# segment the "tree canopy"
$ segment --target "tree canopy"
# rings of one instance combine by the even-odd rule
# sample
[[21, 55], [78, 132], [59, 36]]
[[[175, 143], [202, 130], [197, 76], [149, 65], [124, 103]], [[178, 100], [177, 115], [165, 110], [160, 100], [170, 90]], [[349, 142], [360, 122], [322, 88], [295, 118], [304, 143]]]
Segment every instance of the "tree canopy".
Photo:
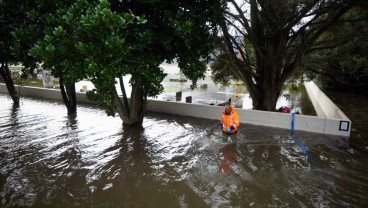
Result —
[[226, 47], [227, 56], [230, 57], [230, 61], [232, 73], [240, 80], [244, 82], [252, 98], [254, 109], [273, 111], [276, 107], [276, 103], [283, 85], [288, 78], [300, 68], [300, 65], [306, 55], [318, 49], [318, 39], [342, 17], [347, 12], [359, 1], [342, 0], [340, 1], [318, 0], [299, 0], [295, 1], [283, 0], [272, 1], [260, 0], [239, 1], [231, 0], [223, 22], [221, 25], [223, 41]]
[[[211, 41], [216, 34], [214, 22], [220, 19], [224, 2], [220, 1], [130, 1], [111, 1], [103, 0], [99, 2], [95, 1], [77, 0], [70, 6], [61, 7], [56, 11], [56, 15], [48, 17], [45, 24], [49, 25], [42, 40], [38, 42], [32, 50], [32, 54], [43, 60], [44, 66], [50, 68], [55, 76], [63, 76], [66, 82], [72, 83], [84, 79], [88, 79], [92, 81], [96, 88], [93, 92], [89, 93], [89, 97], [106, 106], [109, 115], [114, 115], [116, 111], [126, 125], [141, 124], [144, 116], [146, 103], [149, 96], [157, 96], [163, 89], [161, 83], [165, 75], [159, 65], [164, 61], [170, 61], [177, 59], [179, 66], [186, 76], [193, 80], [194, 86], [197, 79], [202, 77], [206, 69], [204, 61], [212, 47]], [[132, 88], [131, 96], [127, 95], [122, 82], [125, 75], [131, 75], [130, 84]], [[118, 95], [115, 86], [117, 78], [119, 79], [123, 96], [122, 101]]]
[[319, 47], [321, 49], [311, 53], [306, 57], [302, 66], [306, 71], [309, 76], [313, 78], [317, 76], [319, 83], [322, 87], [330, 89], [347, 90], [355, 89], [366, 94], [360, 86], [362, 85], [368, 86], [368, 55], [366, 49], [368, 46], [368, 17], [367, 6], [358, 5], [344, 15], [335, 26], [330, 28], [327, 32], [318, 39]]
[[[39, 29], [36, 27], [22, 33], [18, 33], [19, 28], [24, 28], [26, 25], [27, 13], [28, 9], [35, 6], [35, 1], [6, 0], [2, 0], [0, 3], [0, 62], [0, 74], [5, 82], [10, 95], [13, 100], [14, 104], [19, 104], [19, 96], [14, 86], [14, 83], [11, 77], [11, 72], [9, 69], [9, 65], [14, 65], [21, 64], [25, 67], [24, 72], [28, 72], [38, 66], [35, 58], [29, 55], [29, 50], [32, 46], [33, 40], [37, 40], [37, 33]], [[22, 74], [26, 77], [27, 73]], [[18, 35], [19, 38], [15, 37]]]

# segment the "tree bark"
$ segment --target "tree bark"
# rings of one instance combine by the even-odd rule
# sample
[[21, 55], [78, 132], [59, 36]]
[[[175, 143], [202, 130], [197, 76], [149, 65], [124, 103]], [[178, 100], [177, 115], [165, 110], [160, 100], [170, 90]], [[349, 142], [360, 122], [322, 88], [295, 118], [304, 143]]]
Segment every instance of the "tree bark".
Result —
[[[143, 122], [145, 112], [146, 108], [146, 97], [143, 92], [142, 89], [142, 83], [141, 78], [138, 78], [133, 84], [129, 106], [126, 106], [128, 102], [123, 102], [120, 97], [119, 97], [115, 88], [116, 87], [112, 87], [111, 90], [114, 102], [114, 109], [122, 120], [123, 121], [123, 125], [132, 126], [141, 126]], [[123, 95], [126, 96], [125, 89], [121, 86], [122, 87]], [[124, 101], [126, 101], [126, 97], [123, 97]]]
[[113, 98], [113, 102], [114, 110], [116, 111], [123, 122], [123, 124], [129, 124], [130, 122], [130, 121], [127, 109], [128, 107], [129, 106], [125, 106], [117, 93], [115, 86], [112, 86], [111, 89], [112, 96]]
[[0, 73], [2, 77], [5, 82], [7, 88], [10, 96], [12, 99], [14, 103], [14, 105], [18, 106], [19, 104], [19, 99], [20, 101], [19, 95], [15, 88], [14, 83], [11, 77], [11, 72], [7, 64], [3, 63], [2, 64], [0, 69]]
[[132, 89], [130, 103], [130, 119], [133, 121], [134, 125], [142, 125], [146, 108], [146, 98], [143, 93], [142, 88], [142, 80], [143, 79], [139, 78], [133, 83]]
[[60, 88], [61, 92], [63, 101], [67, 109], [69, 115], [78, 113], [77, 112], [77, 105], [76, 98], [75, 83], [71, 84], [65, 84], [63, 78], [61, 77], [59, 78]]

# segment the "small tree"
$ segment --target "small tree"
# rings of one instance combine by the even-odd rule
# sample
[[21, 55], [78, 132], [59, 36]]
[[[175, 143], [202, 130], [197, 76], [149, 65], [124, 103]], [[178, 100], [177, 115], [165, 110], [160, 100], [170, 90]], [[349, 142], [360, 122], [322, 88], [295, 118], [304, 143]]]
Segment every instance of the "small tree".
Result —
[[[10, 96], [12, 97], [15, 103], [19, 103], [19, 97], [15, 91], [14, 84], [10, 77], [10, 72], [8, 68], [9, 64], [22, 64], [24, 67], [22, 75], [26, 77], [36, 68], [41, 61], [34, 56], [30, 56], [29, 51], [38, 40], [43, 37], [45, 33], [55, 27], [56, 22], [54, 18], [53, 18], [57, 10], [67, 7], [74, 1], [50, 1], [30, 0], [26, 1], [10, 0], [12, 1], [5, 0], [0, 2], [1, 13], [0, 15], [2, 24], [0, 41], [2, 50], [1, 53], [1, 74], [7, 85]], [[60, 86], [62, 93], [64, 102], [68, 108], [68, 113], [76, 113], [76, 100], [74, 83], [67, 85], [63, 82], [63, 77], [59, 76], [60, 82]]]

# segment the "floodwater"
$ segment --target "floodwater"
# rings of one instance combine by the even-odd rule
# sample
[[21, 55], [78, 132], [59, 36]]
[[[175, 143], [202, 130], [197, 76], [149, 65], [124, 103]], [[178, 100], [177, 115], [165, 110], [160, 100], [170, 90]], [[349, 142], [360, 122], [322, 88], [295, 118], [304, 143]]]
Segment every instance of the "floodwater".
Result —
[[368, 100], [368, 96], [360, 94], [349, 93], [345, 93], [326, 91], [326, 93], [331, 100], [343, 111], [352, 122], [351, 133], [349, 140], [349, 144], [356, 149], [368, 153], [368, 104], [367, 106]]
[[63, 103], [22, 98], [20, 108], [13, 108], [11, 99], [4, 95], [0, 95], [0, 207], [30, 206], [39, 207], [208, 207], [364, 207], [368, 202], [368, 160], [366, 155], [343, 146], [344, 138], [296, 131], [293, 138], [289, 137], [289, 130], [242, 124], [239, 132], [237, 144], [225, 143], [221, 142], [218, 121], [163, 114], [149, 113], [145, 119], [142, 128], [130, 128], [123, 127], [118, 117], [107, 117], [103, 110], [87, 106], [79, 106], [77, 117], [68, 117]]

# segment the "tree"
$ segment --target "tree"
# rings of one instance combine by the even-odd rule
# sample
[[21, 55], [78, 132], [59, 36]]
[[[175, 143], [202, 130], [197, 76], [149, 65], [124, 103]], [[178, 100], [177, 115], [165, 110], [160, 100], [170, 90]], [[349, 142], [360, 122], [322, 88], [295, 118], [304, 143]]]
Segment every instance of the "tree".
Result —
[[[20, 1], [16, 0], [12, 1], [5, 0], [0, 2], [1, 8], [1, 22], [3, 23], [1, 29], [1, 49], [1, 74], [6, 83], [10, 96], [12, 97], [15, 104], [19, 104], [19, 97], [14, 87], [14, 83], [10, 76], [9, 64], [21, 64], [24, 66], [22, 75], [25, 79], [35, 68], [39, 67], [40, 59], [30, 55], [29, 51], [39, 39], [44, 36], [44, 32], [55, 26], [55, 22], [53, 22], [53, 16], [57, 10], [67, 7], [74, 1], [59, 1], [55, 0], [49, 1], [36, 0]], [[63, 76], [59, 76], [60, 86], [64, 102], [68, 109], [68, 113], [72, 114], [76, 112], [76, 100], [74, 83], [70, 84], [65, 84], [63, 80]]]
[[[79, 79], [68, 73], [73, 70], [74, 65], [69, 63], [74, 63], [78, 64], [81, 61], [77, 54], [73, 53], [74, 47], [74, 42], [66, 37], [61, 41], [63, 45], [58, 44], [56, 47], [50, 44], [46, 45], [48, 41], [52, 41], [52, 36], [56, 35], [60, 36], [61, 33], [56, 33], [63, 26], [69, 29], [69, 25], [82, 11], [84, 7], [88, 8], [97, 4], [98, 0], [71, 1], [71, 0], [62, 1], [58, 0], [47, 1], [35, 0], [36, 6], [27, 8], [27, 18], [23, 20], [27, 22], [26, 26], [17, 30], [16, 37], [20, 40], [24, 39], [24, 35], [26, 32], [30, 33], [34, 32], [34, 28], [40, 28], [38, 33], [38, 38], [33, 39], [31, 53], [33, 57], [37, 57], [43, 65], [41, 66], [45, 69], [51, 70], [54, 76], [59, 79], [59, 84], [63, 101], [67, 108], [68, 114], [77, 114], [77, 102], [75, 84]], [[42, 48], [43, 45], [47, 48]], [[58, 49], [56, 52], [53, 50]], [[65, 18], [68, 16], [69, 19]]]
[[[87, 95], [105, 106], [109, 115], [114, 115], [116, 111], [125, 124], [132, 125], [141, 125], [144, 117], [148, 97], [157, 96], [163, 89], [161, 83], [165, 75], [159, 66], [164, 60], [171, 61], [177, 57], [181, 69], [188, 78], [193, 79], [194, 85], [198, 78], [202, 77], [206, 69], [204, 63], [211, 48], [211, 39], [217, 34], [211, 30], [215, 25], [210, 22], [221, 16], [223, 1], [202, 1], [192, 2], [172, 1], [109, 1], [103, 0], [97, 4], [93, 4], [84, 0], [79, 0], [64, 10], [58, 10], [54, 20], [60, 24], [47, 32], [43, 40], [38, 43], [31, 52], [44, 61], [44, 65], [51, 68], [53, 74], [57, 76], [61, 73], [67, 83], [74, 82], [83, 79], [90, 79], [97, 88]], [[122, 76], [131, 75], [130, 83], [132, 90], [129, 101], [124, 87]], [[119, 79], [123, 95], [121, 100], [115, 87], [116, 79]]]
[[[318, 38], [332, 26], [336, 23], [338, 19], [353, 7], [358, 1], [343, 0], [339, 1], [319, 0], [294, 0], [296, 1], [282, 0], [273, 1], [259, 0], [240, 1], [231, 0], [230, 6], [221, 25], [223, 40], [227, 48], [227, 53], [231, 60], [231, 70], [238, 78], [244, 82], [253, 101], [253, 108], [260, 110], [273, 111], [281, 91], [283, 84], [291, 75], [297, 71], [299, 66], [302, 62], [305, 55], [319, 49], [318, 46]], [[238, 41], [236, 37], [243, 37], [244, 41]], [[246, 46], [250, 43], [251, 47]]]
[[[11, 76], [11, 72], [9, 68], [9, 65], [23, 63], [21, 64], [25, 67], [24, 71], [28, 71], [32, 70], [37, 67], [36, 61], [33, 57], [28, 55], [28, 51], [31, 46], [28, 41], [21, 42], [15, 37], [15, 33], [17, 29], [25, 26], [26, 12], [27, 8], [35, 4], [31, 1], [4, 0], [0, 2], [0, 25], [1, 23], [0, 32], [0, 73], [7, 87], [9, 94], [13, 101], [15, 105], [19, 105], [19, 96], [15, 88], [13, 80]], [[34, 35], [28, 33], [24, 33], [23, 36], [29, 40], [31, 39], [35, 39]], [[28, 74], [24, 74], [25, 77]]]
[[[49, 46], [42, 52], [49, 53], [47, 57], [53, 57], [52, 60], [43, 60], [44, 56], [40, 55], [35, 55], [35, 45], [43, 40], [49, 40], [55, 29], [66, 24], [64, 23], [71, 20], [65, 19], [66, 11], [74, 4], [87, 6], [90, 5], [96, 5], [97, 0], [74, 1], [70, 0], [61, 1], [57, 0], [46, 1], [40, 0], [32, 0], [36, 4], [33, 6], [28, 8], [26, 12], [26, 18], [22, 21], [26, 22], [24, 27], [18, 28], [14, 36], [23, 43], [26, 38], [24, 34], [33, 34], [33, 36], [37, 35], [37, 37], [32, 39], [31, 44], [32, 55], [38, 59], [44, 69], [52, 70], [53, 75], [57, 78], [59, 78], [59, 84], [63, 101], [67, 108], [68, 114], [76, 114], [77, 110], [77, 105], [75, 85], [76, 80], [72, 78], [67, 78], [67, 72], [74, 69], [70, 69], [71, 65], [67, 66], [62, 64], [65, 59], [64, 57], [55, 57], [52, 52], [53, 47]], [[68, 44], [75, 44], [70, 42], [61, 48], [58, 55], [67, 57], [70, 62], [74, 62], [78, 63], [79, 59], [67, 50]], [[56, 66], [58, 70], [54, 70]], [[39, 28], [36, 31], [35, 28]], [[72, 13], [69, 17], [73, 15]]]
[[[144, 61], [153, 60], [158, 64], [166, 61], [171, 62], [175, 57], [182, 72], [193, 81], [193, 87], [195, 87], [198, 78], [203, 78], [206, 68], [202, 60], [206, 60], [209, 52], [213, 47], [212, 43], [216, 33], [215, 26], [222, 16], [223, 8], [225, 1], [212, 0], [190, 1], [182, 1], [178, 0], [170, 1], [161, 0], [153, 1], [117, 1], [111, 0], [111, 8], [119, 13], [131, 11], [136, 15], [144, 16], [147, 20], [145, 24], [128, 28], [135, 32], [129, 33], [126, 37], [126, 42], [135, 45], [139, 43], [145, 46], [138, 50], [132, 50], [133, 57], [141, 57], [136, 63], [144, 63]], [[151, 96], [158, 95], [162, 89], [160, 82], [165, 77], [151, 66], [145, 71], [151, 71], [149, 77], [145, 77], [146, 72], [142, 72], [134, 73], [138, 76], [133, 76], [130, 82], [134, 88], [145, 89], [138, 85], [146, 85], [153, 80], [147, 81], [155, 77], [160, 78], [155, 85], [148, 88], [154, 90]], [[125, 105], [131, 115], [137, 115], [137, 110], [140, 112], [145, 112], [144, 106], [147, 99], [145, 98], [141, 101], [135, 101], [135, 103], [143, 103], [144, 105]], [[137, 65], [133, 65], [132, 73], [136, 70]], [[140, 123], [143, 117], [141, 115], [137, 119]], [[147, 97], [147, 92], [141, 92], [144, 96], [142, 97]], [[131, 98], [139, 98], [132, 93]], [[144, 82], [139, 84], [142, 78]], [[134, 109], [136, 107], [140, 109]]]
[[363, 86], [368, 86], [368, 55], [366, 49], [368, 46], [368, 41], [367, 37], [368, 33], [368, 18], [367, 5], [355, 7], [344, 15], [335, 26], [331, 27], [325, 34], [320, 37], [318, 41], [320, 45], [321, 50], [311, 53], [306, 57], [302, 67], [311, 72], [307, 74], [312, 77], [316, 77], [322, 87], [329, 89], [340, 90], [355, 90], [367, 94], [367, 90]]

